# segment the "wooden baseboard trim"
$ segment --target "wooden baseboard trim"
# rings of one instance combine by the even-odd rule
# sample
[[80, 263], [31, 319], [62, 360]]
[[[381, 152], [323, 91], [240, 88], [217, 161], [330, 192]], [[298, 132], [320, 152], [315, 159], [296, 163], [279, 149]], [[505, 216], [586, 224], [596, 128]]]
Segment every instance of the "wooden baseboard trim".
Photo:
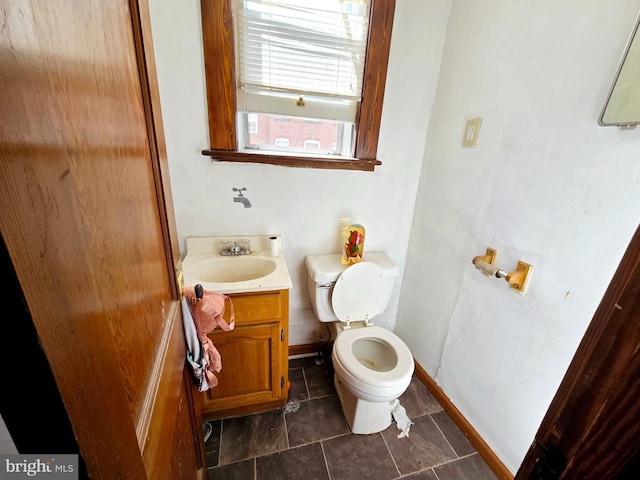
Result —
[[292, 345], [288, 347], [288, 356], [302, 355], [307, 354], [316, 353], [318, 349], [318, 343], [310, 343], [312, 344]]
[[435, 382], [416, 360], [415, 362], [415, 374], [422, 382], [451, 418], [472, 444], [489, 467], [500, 480], [513, 480], [514, 476], [507, 468], [473, 427], [438, 386]]

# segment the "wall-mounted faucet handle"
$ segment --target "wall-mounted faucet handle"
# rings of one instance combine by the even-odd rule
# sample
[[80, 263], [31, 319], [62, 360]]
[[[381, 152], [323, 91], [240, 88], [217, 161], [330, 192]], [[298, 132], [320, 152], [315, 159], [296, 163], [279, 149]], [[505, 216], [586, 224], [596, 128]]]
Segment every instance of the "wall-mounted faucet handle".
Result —
[[247, 190], [246, 187], [236, 188], [235, 187], [231, 189], [233, 190], [231, 191], [238, 192], [238, 197], [242, 197], [244, 196], [242, 192]]

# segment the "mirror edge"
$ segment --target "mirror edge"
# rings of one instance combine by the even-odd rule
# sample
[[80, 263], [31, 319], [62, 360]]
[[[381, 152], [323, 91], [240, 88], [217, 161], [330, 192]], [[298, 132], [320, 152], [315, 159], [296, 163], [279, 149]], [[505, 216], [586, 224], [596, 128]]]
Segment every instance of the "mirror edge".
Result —
[[[619, 78], [621, 72], [624, 66], [626, 59], [640, 26], [640, 12], [636, 18], [636, 19], [630, 35], [628, 39], [622, 55], [618, 63], [618, 67], [606, 97], [598, 119], [598, 126], [617, 126], [623, 129], [632, 129], [639, 125], [640, 125], [640, 118], [637, 120], [629, 122], [615, 122], [607, 123], [603, 121], [603, 119]], [[638, 40], [640, 41], [640, 36]]]

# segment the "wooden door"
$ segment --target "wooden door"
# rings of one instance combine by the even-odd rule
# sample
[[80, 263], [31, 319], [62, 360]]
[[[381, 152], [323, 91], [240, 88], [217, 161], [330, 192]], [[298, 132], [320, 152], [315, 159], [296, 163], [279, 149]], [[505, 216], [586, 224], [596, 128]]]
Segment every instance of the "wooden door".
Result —
[[52, 1], [0, 0], [0, 230], [41, 346], [50, 367], [91, 479], [134, 479], [195, 478], [202, 465], [201, 450], [196, 446], [202, 430], [193, 407], [192, 386], [185, 372], [185, 345], [174, 265], [179, 256], [175, 232], [146, 0], [60, 0]]
[[637, 478], [640, 447], [640, 227], [636, 232], [589, 327], [556, 395], [538, 431], [535, 439], [515, 479], [553, 480], [558, 479], [573, 479], [588, 480]]

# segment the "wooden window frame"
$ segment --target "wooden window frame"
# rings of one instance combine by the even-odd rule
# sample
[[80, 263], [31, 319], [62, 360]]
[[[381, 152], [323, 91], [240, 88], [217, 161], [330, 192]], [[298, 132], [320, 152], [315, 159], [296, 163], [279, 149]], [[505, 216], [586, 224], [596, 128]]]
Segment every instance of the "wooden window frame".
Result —
[[210, 148], [201, 153], [218, 161], [270, 164], [293, 167], [373, 171], [375, 167], [382, 164], [376, 157], [388, 63], [395, 6], [396, 0], [370, 0], [371, 11], [363, 79], [363, 97], [358, 106], [356, 126], [355, 155], [354, 159], [258, 153], [239, 151], [237, 145], [236, 116], [237, 110], [233, 24], [230, 0], [201, 0], [204, 57], [209, 126]]

